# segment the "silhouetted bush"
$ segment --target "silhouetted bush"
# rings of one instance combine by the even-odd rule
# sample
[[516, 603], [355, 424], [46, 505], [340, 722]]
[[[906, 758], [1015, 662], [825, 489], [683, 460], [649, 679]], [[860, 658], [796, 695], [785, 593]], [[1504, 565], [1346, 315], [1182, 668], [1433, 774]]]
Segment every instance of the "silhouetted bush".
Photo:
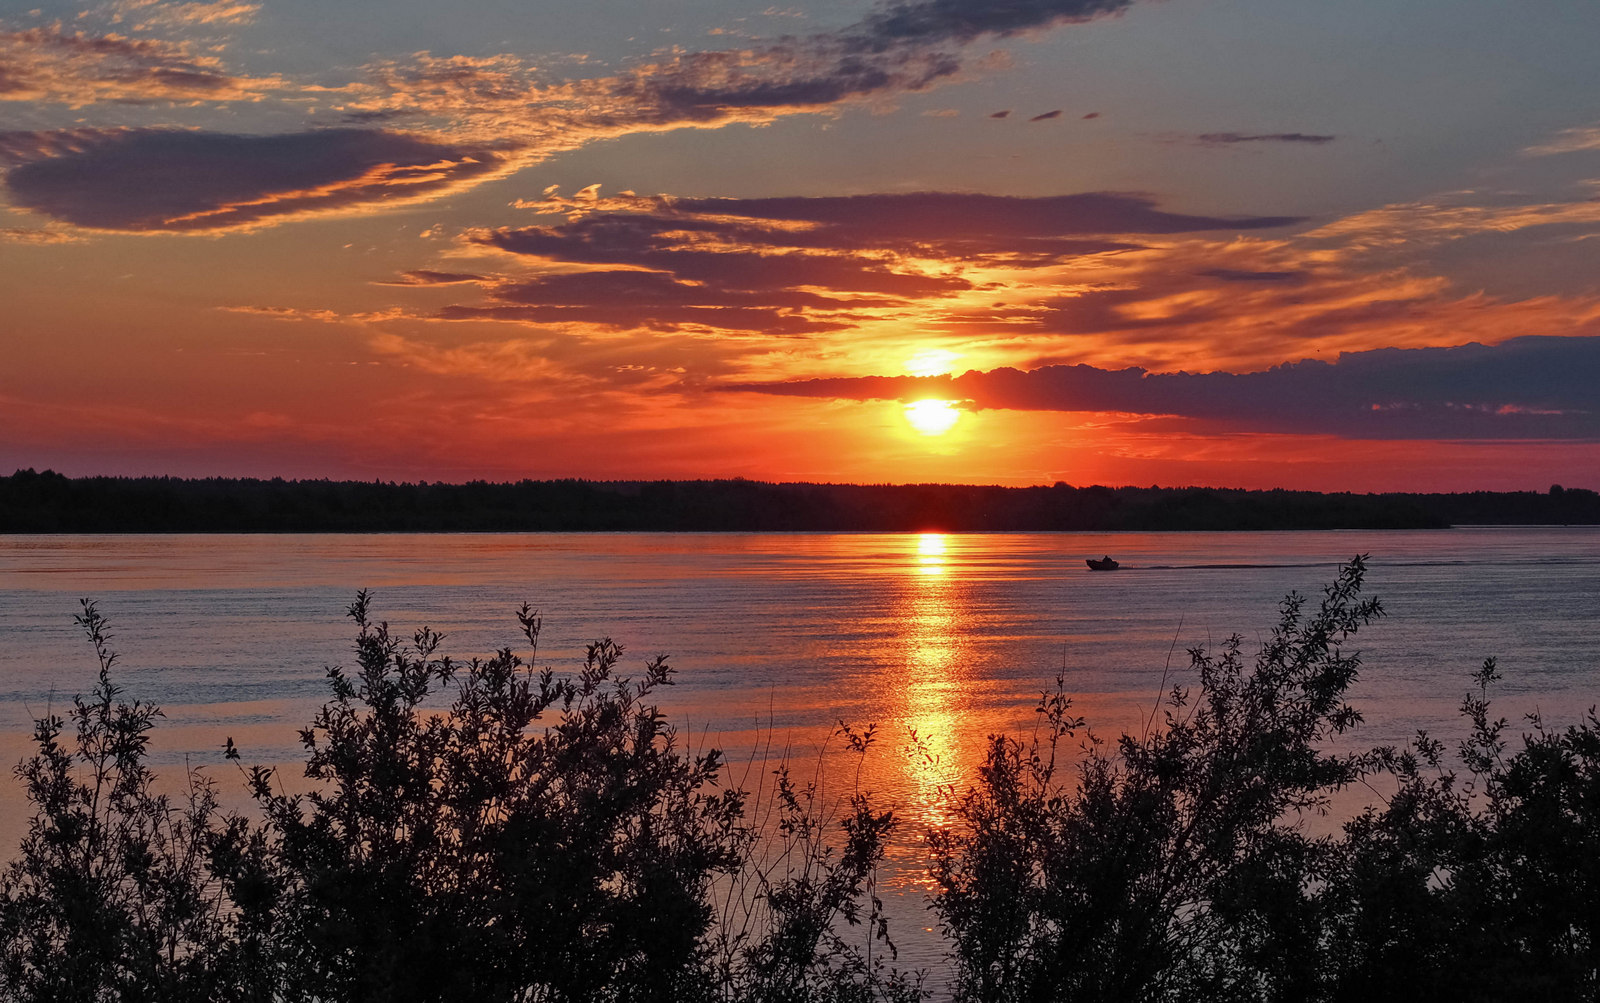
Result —
[[15, 769], [34, 811], [17, 858], [6, 867], [0, 899], [0, 990], [9, 1001], [210, 1000], [227, 995], [232, 975], [227, 947], [232, 931], [224, 897], [209, 879], [207, 852], [217, 805], [211, 783], [190, 771], [185, 799], [177, 802], [152, 790], [154, 776], [145, 764], [149, 734], [159, 711], [149, 704], [124, 701], [109, 676], [116, 656], [109, 650], [106, 622], [92, 603], [85, 602], [77, 621], [84, 629], [100, 663], [97, 683], [90, 697], [73, 699], [74, 740], [65, 739], [66, 721], [52, 713], [37, 721], [34, 736], [38, 753]]
[[1500, 677], [1493, 658], [1474, 677], [1477, 688], [1461, 705], [1472, 729], [1457, 751], [1466, 777], [1446, 767], [1443, 744], [1422, 733], [1404, 748], [1375, 750], [1376, 765], [1397, 781], [1395, 795], [1350, 822], [1319, 898], [1328, 919], [1328, 966], [1333, 994], [1342, 998], [1401, 999], [1600, 999], [1600, 771], [1600, 723], [1592, 707], [1583, 722], [1560, 731], [1547, 730], [1537, 715], [1530, 715], [1520, 751], [1507, 756], [1506, 720], [1491, 718], [1488, 687]]
[[[857, 791], [840, 819], [812, 785], [797, 786], [782, 768], [770, 797], [775, 829], [763, 834], [746, 790], [724, 786], [720, 753], [688, 754], [650, 697], [671, 678], [665, 658], [650, 660], [637, 681], [615, 676], [621, 648], [609, 640], [594, 643], [575, 677], [532, 671], [510, 648], [464, 665], [435, 654], [441, 637], [425, 628], [405, 643], [370, 618], [364, 592], [349, 609], [358, 629], [356, 670], [328, 669], [332, 698], [301, 733], [310, 791], [292, 794], [264, 767], [244, 771], [257, 813], [222, 815], [209, 781], [191, 773], [188, 801], [178, 805], [153, 793], [145, 756], [156, 708], [118, 702], [101, 615], [89, 602], [82, 618], [102, 665], [94, 700], [76, 702], [77, 749], [63, 747], [57, 717], [38, 722], [38, 753], [17, 769], [36, 812], [0, 899], [0, 996], [9, 1000], [520, 1000], [854, 1000], [919, 998], [917, 985], [870, 954], [871, 937], [888, 944], [879, 902], [862, 907], [894, 822]], [[527, 606], [517, 615], [527, 642], [536, 648], [540, 620]], [[839, 927], [868, 922], [867, 951], [845, 941]], [[449, 709], [430, 709], [428, 700], [453, 685]], [[845, 732], [859, 755], [871, 739]], [[714, 884], [734, 893], [716, 909]], [[767, 835], [782, 852], [757, 854]]]
[[[1029, 744], [993, 737], [976, 786], [957, 803], [960, 825], [934, 838], [935, 905], [952, 940], [956, 996], [965, 1000], [1224, 1001], [1596, 999], [1600, 874], [1600, 724], [1594, 716], [1560, 733], [1545, 731], [1536, 717], [1519, 753], [1505, 756], [1504, 721], [1490, 721], [1487, 687], [1496, 677], [1492, 660], [1476, 678], [1480, 690], [1462, 705], [1472, 730], [1459, 749], [1467, 780], [1447, 768], [1442, 744], [1423, 733], [1404, 749], [1381, 748], [1357, 755], [1329, 751], [1361, 715], [1343, 701], [1361, 663], [1341, 645], [1382, 610], [1377, 602], [1358, 598], [1365, 567], [1360, 557], [1343, 569], [1314, 611], [1296, 594], [1285, 599], [1279, 624], [1247, 670], [1237, 635], [1217, 653], [1190, 651], [1198, 692], [1175, 686], [1166, 697], [1162, 724], [1107, 744], [1089, 734], [1070, 769], [1064, 745], [1084, 728], [1059, 684], [1041, 700], [1042, 734]], [[1333, 794], [1358, 782], [1389, 793], [1333, 834], [1317, 823]]]

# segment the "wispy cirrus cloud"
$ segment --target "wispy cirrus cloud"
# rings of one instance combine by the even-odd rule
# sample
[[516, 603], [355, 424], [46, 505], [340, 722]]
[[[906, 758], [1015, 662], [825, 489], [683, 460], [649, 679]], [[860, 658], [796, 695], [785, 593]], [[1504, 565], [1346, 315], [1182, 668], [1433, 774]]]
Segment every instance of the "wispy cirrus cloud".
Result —
[[1547, 156], [1594, 150], [1600, 150], [1600, 125], [1564, 129], [1545, 143], [1528, 147], [1522, 151], [1527, 156]]
[[0, 227], [0, 243], [44, 245], [82, 242], [82, 237], [59, 229]]
[[709, 121], [751, 112], [814, 109], [881, 93], [919, 91], [959, 73], [965, 64], [956, 50], [984, 38], [1006, 38], [1123, 12], [1132, 0], [923, 0], [885, 4], [854, 24], [834, 30], [781, 39], [739, 51], [685, 53], [651, 63], [617, 79], [613, 93], [636, 105], [635, 114], [656, 120]]
[[1523, 231], [1544, 227], [1600, 225], [1600, 202], [1592, 199], [1489, 205], [1471, 203], [1472, 193], [1461, 193], [1449, 199], [1392, 204], [1354, 214], [1326, 224], [1307, 235], [1313, 239], [1334, 239], [1366, 247], [1388, 247], [1434, 245], [1477, 235]]
[[742, 48], [665, 51], [606, 76], [561, 81], [549, 79], [515, 56], [438, 56], [428, 53], [372, 64], [366, 79], [342, 89], [334, 108], [354, 120], [389, 120], [393, 116], [427, 118], [434, 126], [468, 130], [474, 135], [518, 135], [552, 150], [631, 132], [769, 121], [785, 115], [822, 111], [882, 96], [919, 92], [962, 75], [967, 65], [962, 49], [983, 38], [1004, 39], [1123, 12], [1133, 0], [962, 0], [886, 4], [857, 22], [834, 29], [757, 41]]
[[236, 0], [214, 0], [210, 2], [168, 2], [164, 0], [115, 0], [107, 6], [113, 24], [129, 23], [135, 30], [146, 31], [158, 28], [185, 26], [240, 25], [252, 22], [261, 11], [261, 4]]
[[132, 38], [117, 34], [96, 35], [68, 31], [58, 24], [21, 30], [0, 30], [0, 101], [58, 104], [79, 108], [99, 103], [138, 104], [192, 104], [208, 102], [260, 101], [288, 86], [280, 77], [247, 77], [228, 72], [219, 57], [197, 50], [190, 44], [154, 38]]

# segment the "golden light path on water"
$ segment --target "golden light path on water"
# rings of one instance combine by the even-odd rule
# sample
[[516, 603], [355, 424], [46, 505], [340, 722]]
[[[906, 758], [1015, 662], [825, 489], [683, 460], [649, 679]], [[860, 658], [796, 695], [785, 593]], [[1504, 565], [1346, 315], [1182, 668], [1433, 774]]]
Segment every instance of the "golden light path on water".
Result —
[[901, 716], [907, 739], [901, 758], [909, 798], [901, 805], [924, 829], [942, 828], [950, 823], [950, 799], [966, 771], [960, 741], [966, 730], [963, 700], [971, 683], [957, 654], [958, 593], [947, 563], [945, 534], [925, 533], [916, 538], [916, 561], [897, 614], [904, 629], [906, 659]]

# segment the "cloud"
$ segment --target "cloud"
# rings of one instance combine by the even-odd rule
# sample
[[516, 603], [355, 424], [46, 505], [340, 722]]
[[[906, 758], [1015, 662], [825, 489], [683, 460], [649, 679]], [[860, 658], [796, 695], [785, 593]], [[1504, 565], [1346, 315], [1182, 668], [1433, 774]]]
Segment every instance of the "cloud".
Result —
[[641, 131], [718, 126], [733, 122], [768, 122], [782, 115], [822, 111], [878, 96], [919, 92], [962, 75], [965, 65], [959, 49], [984, 37], [1005, 38], [1121, 12], [1132, 0], [925, 0], [887, 5], [854, 24], [804, 35], [787, 35], [735, 49], [661, 52], [607, 77], [551, 83], [514, 56], [436, 57], [428, 53], [369, 66], [369, 79], [343, 89], [335, 109], [352, 121], [384, 120], [395, 115], [428, 116], [477, 136], [514, 135], [547, 151], [571, 148], [588, 141]]
[[[736, 199], [622, 195], [603, 198], [594, 185], [564, 199], [554, 190], [521, 206], [568, 217], [561, 223], [473, 231], [466, 236], [469, 245], [492, 248], [550, 270], [524, 279], [486, 278], [476, 282], [487, 301], [449, 306], [438, 315], [444, 319], [589, 324], [611, 329], [668, 330], [721, 330], [733, 333], [793, 334], [846, 330], [968, 294], [989, 296], [961, 271], [967, 267], [1041, 268], [1064, 260], [1137, 249], [1127, 238], [1143, 234], [1277, 226], [1294, 221], [1283, 218], [1189, 216], [1162, 211], [1147, 197], [1104, 193], [1032, 198], [933, 192], [858, 196]], [[468, 278], [455, 274], [413, 271], [397, 284], [434, 285]]]
[[[1041, 197], [932, 192], [826, 197], [706, 198], [602, 194], [592, 186], [567, 197], [554, 188], [519, 205], [546, 217], [540, 224], [469, 231], [451, 256], [476, 255], [486, 263], [468, 272], [447, 268], [441, 276], [483, 276], [457, 286], [477, 292], [412, 319], [487, 320], [558, 327], [566, 335], [613, 339], [617, 331], [717, 333], [731, 336], [723, 360], [748, 380], [781, 377], [803, 362], [794, 356], [777, 362], [757, 336], [806, 333], [833, 372], [895, 372], [902, 361], [933, 346], [960, 352], [967, 366], [1036, 368], [1067, 364], [1244, 370], [1386, 346], [1418, 348], [1478, 341], [1493, 344], [1524, 332], [1577, 337], [1600, 331], [1600, 295], [1575, 289], [1556, 296], [1455, 284], [1402, 240], [1440, 243], [1466, 232], [1495, 233], [1600, 213], [1600, 202], [1459, 212], [1446, 224], [1424, 209], [1395, 206], [1306, 230], [1292, 217], [1192, 215], [1168, 211], [1147, 196], [1105, 192]], [[406, 285], [442, 285], [444, 280], [418, 270], [397, 281]]]
[[898, 45], [917, 44], [969, 43], [983, 36], [1008, 37], [1060, 24], [1087, 21], [1097, 17], [1120, 13], [1132, 5], [1129, 0], [950, 0], [889, 3], [841, 34], [852, 50], [881, 51]]
[[594, 126], [669, 126], [719, 124], [731, 121], [765, 121], [781, 114], [818, 110], [877, 94], [921, 91], [957, 74], [962, 64], [952, 55], [908, 49], [867, 55], [839, 52], [826, 36], [783, 42], [755, 50], [686, 53], [640, 67], [613, 80], [598, 82], [583, 88], [606, 100], [596, 103], [603, 113], [590, 116]]
[[984, 37], [1007, 38], [1056, 26], [1123, 12], [1132, 0], [923, 0], [887, 4], [854, 24], [836, 30], [785, 38], [745, 50], [677, 54], [618, 79], [611, 92], [634, 103], [634, 113], [645, 120], [710, 121], [749, 112], [818, 108], [879, 93], [921, 91], [960, 72], [962, 60], [942, 47], [965, 46]]
[[784, 115], [822, 111], [880, 96], [919, 92], [962, 75], [965, 65], [959, 49], [984, 37], [1005, 38], [1122, 11], [1132, 0], [960, 0], [925, 0], [919, 3], [890, 4], [854, 24], [804, 35], [787, 35], [732, 49], [661, 51], [608, 77], [553, 82], [514, 55], [437, 57], [429, 53], [370, 65], [367, 79], [339, 89], [333, 109], [352, 121], [386, 121], [396, 116], [427, 117], [431, 127], [480, 137], [513, 135], [548, 154], [594, 140], [644, 131], [768, 122]]
[[[608, 77], [553, 83], [522, 59], [511, 55], [436, 57], [428, 53], [369, 66], [364, 79], [333, 86], [231, 76], [210, 49], [189, 42], [65, 32], [59, 25], [0, 33], [0, 99], [85, 105], [98, 102], [198, 104], [277, 97], [296, 110], [311, 105], [331, 111], [348, 125], [406, 121], [414, 132], [339, 129], [258, 137], [167, 129], [75, 130], [66, 144], [43, 140], [6, 182], [19, 204], [86, 227], [147, 232], [198, 232], [262, 225], [317, 212], [368, 208], [435, 197], [595, 140], [645, 131], [769, 121], [781, 115], [825, 110], [874, 96], [922, 91], [963, 72], [960, 48], [983, 38], [1005, 38], [1121, 12], [1132, 0], [923, 0], [887, 4], [853, 24], [832, 30], [775, 38], [742, 49], [662, 52]], [[114, 20], [136, 22], [135, 27], [201, 27], [243, 23], [255, 15], [259, 4], [226, 0], [175, 3], [156, 0], [116, 0], [109, 8]], [[142, 183], [118, 195], [109, 189], [113, 161], [125, 161]], [[27, 141], [4, 137], [12, 148]]]
[[487, 277], [473, 273], [460, 273], [421, 269], [405, 271], [399, 279], [375, 282], [376, 285], [413, 286], [434, 286], [488, 282]]
[[963, 278], [896, 269], [878, 257], [846, 253], [818, 254], [796, 249], [774, 254], [770, 234], [749, 242], [717, 240], [719, 227], [711, 221], [654, 216], [597, 215], [557, 225], [494, 229], [471, 234], [469, 241], [515, 254], [563, 263], [636, 266], [670, 273], [678, 278], [713, 287], [752, 290], [781, 290], [806, 286], [895, 297], [939, 295], [971, 287]]
[[1301, 217], [1267, 216], [1201, 216], [1167, 212], [1156, 208], [1155, 200], [1145, 195], [1101, 192], [1035, 197], [938, 192], [825, 197], [786, 197], [743, 199], [675, 199], [669, 204], [678, 211], [709, 216], [728, 216], [826, 226], [831, 235], [847, 234], [860, 241], [877, 234], [929, 242], [995, 237], [1022, 239], [1082, 235], [1170, 234], [1222, 230], [1246, 231], [1282, 227], [1301, 222]]
[[1548, 226], [1594, 226], [1600, 223], [1600, 201], [1591, 200], [1503, 205], [1476, 205], [1441, 200], [1437, 201], [1393, 204], [1355, 214], [1325, 225], [1306, 235], [1313, 239], [1337, 239], [1362, 248], [1397, 248], [1407, 245], [1433, 245], [1484, 234], [1502, 234]]
[[1307, 134], [1298, 132], [1265, 134], [1246, 134], [1234, 132], [1215, 132], [1199, 134], [1194, 139], [1204, 145], [1228, 145], [1250, 143], [1275, 143], [1321, 145], [1333, 142], [1338, 138], [1332, 135]]
[[[1300, 222], [1297, 217], [1203, 216], [1164, 212], [1147, 196], [1118, 193], [1087, 193], [1061, 196], [1021, 197], [945, 192], [895, 193], [829, 197], [780, 197], [741, 199], [622, 195], [598, 200], [585, 192], [567, 199], [555, 193], [516, 205], [545, 213], [568, 212], [571, 221], [560, 232], [624, 252], [629, 248], [653, 252], [667, 246], [689, 249], [778, 248], [855, 252], [971, 264], [986, 263], [1038, 268], [1069, 258], [1139, 249], [1142, 236], [1223, 230], [1246, 231], [1287, 226]], [[557, 232], [545, 227], [526, 234], [546, 245]], [[608, 256], [607, 261], [647, 264], [647, 260]], [[881, 267], [882, 261], [861, 261], [862, 268]]]
[[582, 324], [617, 330], [732, 332], [790, 335], [842, 330], [851, 322], [836, 313], [852, 306], [883, 305], [883, 300], [832, 297], [795, 289], [765, 289], [754, 291], [685, 283], [663, 273], [623, 270], [547, 274], [520, 281], [484, 282], [493, 304], [486, 306], [448, 306], [438, 315], [445, 320], [502, 320], [546, 324]]
[[1549, 142], [1529, 147], [1522, 151], [1525, 156], [1546, 156], [1593, 150], [1600, 150], [1600, 125], [1565, 129], [1559, 132]]
[[280, 77], [242, 77], [227, 73], [218, 57], [193, 51], [189, 44], [153, 39], [134, 39], [115, 34], [96, 36], [52, 26], [0, 32], [0, 101], [64, 104], [74, 108], [107, 101], [123, 104], [193, 104], [207, 102], [258, 101], [286, 86]]
[[0, 160], [15, 164], [4, 179], [13, 204], [86, 229], [132, 232], [204, 232], [255, 227], [309, 215], [403, 204], [437, 196], [510, 171], [516, 166], [511, 150], [453, 144], [378, 130], [334, 129], [270, 136], [253, 136], [157, 129], [0, 134]]
[[1032, 116], [1028, 121], [1035, 122], [1051, 120], [1059, 118], [1063, 113], [1061, 109], [1058, 109]]
[[1352, 439], [1507, 439], [1600, 440], [1600, 385], [1591, 376], [1600, 370], [1600, 338], [1523, 337], [1495, 346], [1472, 344], [1449, 348], [1385, 349], [1341, 354], [1335, 362], [1305, 360], [1251, 373], [1153, 373], [1140, 368], [1113, 370], [1083, 365], [1046, 367], [1029, 371], [1008, 368], [943, 377], [861, 377], [725, 385], [723, 390], [854, 400], [915, 400], [929, 398], [963, 400], [969, 408], [1077, 412], [1102, 412], [1197, 419], [1219, 428], [1280, 433], [1333, 435]]
[[225, 312], [264, 317], [284, 321], [312, 321], [322, 323], [335, 323], [362, 318], [343, 315], [334, 310], [324, 309], [309, 309], [293, 307], [261, 305], [239, 305], [235, 306], [223, 306], [216, 308]]
[[1229, 282], [1296, 282], [1306, 278], [1308, 273], [1298, 270], [1282, 270], [1276, 271], [1222, 268], [1209, 268], [1198, 271], [1199, 275]]
[[83, 238], [74, 234], [52, 229], [0, 227], [0, 243], [10, 243], [40, 245], [47, 245], [82, 242]]
[[261, 8], [261, 4], [228, 0], [215, 0], [211, 2], [162, 2], [158, 0], [116, 0], [109, 6], [114, 24], [132, 20], [134, 30], [149, 30], [156, 27], [230, 25], [251, 23]]
[[990, 113], [988, 117], [992, 119], [1005, 119], [1009, 117], [1011, 113], [1011, 109], [1006, 109]]

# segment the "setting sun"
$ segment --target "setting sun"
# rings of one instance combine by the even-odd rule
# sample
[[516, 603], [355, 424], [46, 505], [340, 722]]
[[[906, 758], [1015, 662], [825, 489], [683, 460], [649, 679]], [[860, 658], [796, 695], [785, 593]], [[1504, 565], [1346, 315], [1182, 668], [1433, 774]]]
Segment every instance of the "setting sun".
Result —
[[929, 399], [915, 402], [906, 406], [905, 411], [907, 419], [915, 429], [923, 435], [932, 436], [942, 435], [950, 430], [960, 418], [960, 412], [951, 401]]

